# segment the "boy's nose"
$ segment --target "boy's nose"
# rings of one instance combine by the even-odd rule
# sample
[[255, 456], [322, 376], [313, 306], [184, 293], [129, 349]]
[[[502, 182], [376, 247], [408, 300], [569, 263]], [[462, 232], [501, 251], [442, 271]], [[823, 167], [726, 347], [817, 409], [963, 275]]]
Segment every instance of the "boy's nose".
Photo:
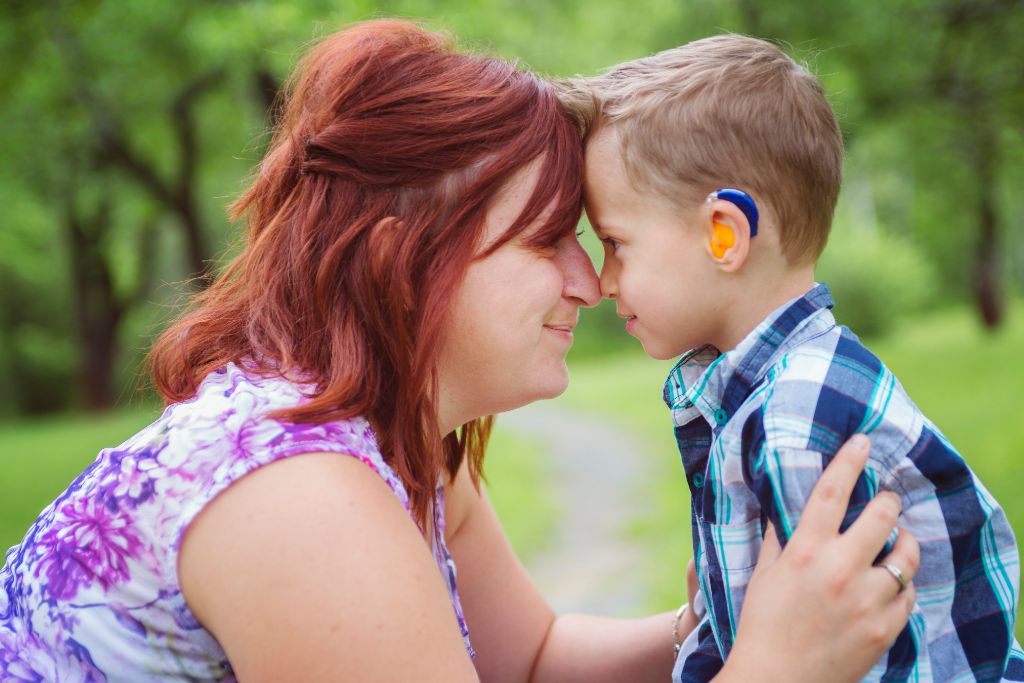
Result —
[[617, 299], [617, 280], [607, 257], [601, 270], [599, 282], [601, 296], [610, 299]]
[[563, 296], [578, 301], [580, 305], [587, 307], [596, 306], [601, 297], [600, 285], [593, 265], [589, 257], [576, 237], [572, 236], [558, 243], [557, 256], [564, 275]]

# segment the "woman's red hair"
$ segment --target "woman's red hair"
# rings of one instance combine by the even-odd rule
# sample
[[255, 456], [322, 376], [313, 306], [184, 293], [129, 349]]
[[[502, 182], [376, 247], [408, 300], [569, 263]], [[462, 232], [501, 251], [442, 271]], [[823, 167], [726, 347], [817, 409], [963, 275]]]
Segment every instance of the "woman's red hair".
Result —
[[168, 403], [192, 398], [205, 375], [229, 362], [244, 362], [264, 373], [308, 377], [317, 388], [310, 401], [272, 416], [295, 422], [317, 422], [362, 416], [371, 422], [385, 458], [407, 486], [416, 518], [423, 524], [433, 501], [435, 484], [444, 471], [453, 476], [467, 457], [474, 482], [478, 479], [491, 418], [476, 419], [442, 440], [438, 438], [436, 361], [452, 296], [479, 249], [489, 202], [518, 169], [539, 157], [540, 177], [522, 214], [488, 253], [536, 222], [552, 203], [550, 219], [529, 237], [530, 244], [546, 247], [573, 231], [581, 213], [582, 148], [578, 133], [560, 109], [550, 85], [502, 60], [457, 52], [449, 38], [400, 20], [377, 20], [359, 24], [322, 40], [303, 59], [285, 91], [282, 115], [269, 150], [251, 186], [232, 207], [232, 218], [246, 217], [247, 231], [243, 250], [220, 277], [158, 339], [149, 357], [155, 385]]

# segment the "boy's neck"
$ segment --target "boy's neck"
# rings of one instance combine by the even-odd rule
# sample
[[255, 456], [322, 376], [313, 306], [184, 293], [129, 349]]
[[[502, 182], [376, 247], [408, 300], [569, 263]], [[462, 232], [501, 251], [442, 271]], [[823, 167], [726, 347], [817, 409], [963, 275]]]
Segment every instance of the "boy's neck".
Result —
[[712, 342], [717, 349], [723, 353], [733, 349], [770, 314], [787, 302], [808, 292], [814, 286], [814, 267], [810, 266], [787, 270], [781, 278], [765, 278], [760, 283], [747, 282], [738, 287], [738, 292], [727, 301], [728, 310], [724, 311], [718, 338]]

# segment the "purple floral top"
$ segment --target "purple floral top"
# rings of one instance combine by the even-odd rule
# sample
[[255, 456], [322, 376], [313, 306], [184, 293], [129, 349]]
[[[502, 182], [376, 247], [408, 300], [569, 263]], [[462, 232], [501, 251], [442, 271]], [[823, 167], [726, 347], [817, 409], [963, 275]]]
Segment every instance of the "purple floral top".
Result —
[[[230, 364], [206, 377], [193, 399], [169, 406], [160, 418], [116, 448], [106, 449], [38, 518], [20, 545], [9, 549], [0, 577], [0, 681], [60, 681], [64, 682], [188, 680], [235, 681], [233, 671], [220, 645], [196, 620], [182, 596], [177, 575], [177, 554], [184, 530], [212, 499], [246, 474], [284, 457], [313, 452], [334, 452], [356, 457], [382, 477], [408, 511], [410, 506], [404, 486], [382, 457], [369, 424], [361, 418], [318, 424], [291, 424], [266, 418], [266, 413], [305, 402], [304, 387], [281, 378], [263, 378]], [[440, 485], [434, 512], [433, 554], [445, 578], [468, 652], [473, 655], [455, 584], [456, 568], [444, 543], [444, 491]]]

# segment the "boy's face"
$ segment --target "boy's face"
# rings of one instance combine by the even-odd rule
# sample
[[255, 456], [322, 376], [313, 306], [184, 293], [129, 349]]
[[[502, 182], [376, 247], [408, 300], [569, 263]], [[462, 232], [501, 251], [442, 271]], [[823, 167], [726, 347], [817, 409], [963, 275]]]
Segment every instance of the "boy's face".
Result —
[[600, 276], [602, 296], [616, 300], [618, 315], [627, 318], [626, 330], [640, 340], [647, 354], [656, 359], [670, 359], [698, 346], [715, 342], [724, 307], [716, 295], [715, 284], [721, 276], [707, 250], [705, 232], [700, 226], [704, 217], [702, 207], [684, 211], [651, 190], [637, 190], [626, 176], [617, 132], [605, 129], [586, 144], [585, 207], [590, 222], [604, 245], [605, 256]]

